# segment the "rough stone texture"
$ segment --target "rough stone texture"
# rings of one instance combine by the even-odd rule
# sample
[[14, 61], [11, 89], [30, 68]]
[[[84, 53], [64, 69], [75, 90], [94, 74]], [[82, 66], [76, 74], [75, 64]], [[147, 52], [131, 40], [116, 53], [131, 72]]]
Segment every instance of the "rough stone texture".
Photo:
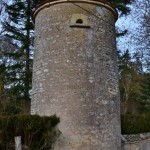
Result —
[[124, 136], [127, 141], [127, 142], [122, 143], [122, 150], [150, 150], [150, 133], [142, 133], [144, 134], [129, 135], [124, 135]]
[[[120, 109], [118, 83], [118, 75], [115, 32], [115, 18], [112, 12], [104, 7], [90, 4], [78, 4], [92, 13], [91, 14], [71, 3], [61, 3], [41, 10], [36, 17], [35, 22], [35, 50], [33, 74], [33, 93], [31, 107], [31, 114], [47, 115], [51, 115], [55, 114], [60, 117], [61, 121], [58, 128], [61, 130], [62, 134], [54, 146], [55, 150], [121, 150], [120, 129]], [[82, 14], [87, 17], [90, 28], [75, 27], [77, 28], [70, 27], [72, 16], [75, 14]]]

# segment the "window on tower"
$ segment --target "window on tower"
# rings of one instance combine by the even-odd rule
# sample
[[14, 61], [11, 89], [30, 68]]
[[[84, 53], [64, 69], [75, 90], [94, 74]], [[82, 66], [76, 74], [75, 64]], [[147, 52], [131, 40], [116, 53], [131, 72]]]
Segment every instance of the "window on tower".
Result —
[[90, 28], [89, 21], [88, 22], [88, 17], [86, 15], [80, 14], [73, 14], [71, 18], [71, 22], [70, 27], [75, 28]]
[[78, 19], [77, 18], [76, 23], [81, 24], [83, 24], [83, 20], [82, 19]]

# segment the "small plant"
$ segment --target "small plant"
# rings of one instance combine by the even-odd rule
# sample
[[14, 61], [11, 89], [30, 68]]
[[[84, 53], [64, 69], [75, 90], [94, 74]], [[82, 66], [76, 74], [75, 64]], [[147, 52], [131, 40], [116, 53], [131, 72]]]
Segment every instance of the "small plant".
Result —
[[122, 134], [134, 134], [143, 133], [150, 132], [150, 113], [146, 113], [148, 114], [140, 114], [134, 115], [130, 114], [122, 115], [121, 118], [121, 122]]
[[55, 142], [57, 136], [58, 137], [60, 133], [56, 128], [55, 128], [59, 122], [60, 120], [55, 115], [50, 117], [45, 117], [47, 116], [41, 117], [37, 115], [13, 115], [15, 116], [5, 117], [0, 117], [0, 149], [3, 150], [15, 149], [14, 146], [15, 146], [14, 139], [15, 136], [21, 136], [22, 142], [22, 146], [23, 150], [27, 149], [34, 150], [49, 150], [51, 149], [51, 145]]

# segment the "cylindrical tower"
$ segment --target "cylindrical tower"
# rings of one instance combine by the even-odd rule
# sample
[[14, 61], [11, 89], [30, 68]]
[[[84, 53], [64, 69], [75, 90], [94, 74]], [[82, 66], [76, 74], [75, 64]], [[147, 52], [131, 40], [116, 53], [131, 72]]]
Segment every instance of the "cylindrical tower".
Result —
[[47, 116], [55, 114], [60, 118], [59, 128], [62, 133], [59, 139], [54, 146], [55, 150], [121, 150], [120, 129], [120, 120], [118, 80], [116, 46], [115, 27], [115, 23], [117, 16], [116, 10], [112, 8], [109, 2], [102, 0], [46, 0], [39, 4], [32, 15], [35, 20], [35, 50], [33, 72], [33, 93], [31, 107], [31, 114], [47, 115]]

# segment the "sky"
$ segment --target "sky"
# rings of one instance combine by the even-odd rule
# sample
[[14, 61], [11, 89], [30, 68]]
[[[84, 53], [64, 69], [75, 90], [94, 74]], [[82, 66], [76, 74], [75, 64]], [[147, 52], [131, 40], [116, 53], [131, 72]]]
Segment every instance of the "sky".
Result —
[[128, 50], [132, 53], [134, 53], [136, 49], [135, 44], [135, 38], [134, 40], [133, 35], [136, 36], [137, 34], [137, 29], [139, 25], [138, 21], [138, 17], [137, 19], [135, 11], [131, 6], [131, 13], [129, 15], [125, 16], [122, 17], [117, 20], [116, 25], [118, 27], [122, 30], [123, 30], [127, 29], [128, 31], [126, 35], [117, 39], [117, 45], [120, 51], [121, 49], [122, 53], [124, 51], [128, 49], [130, 49]]

